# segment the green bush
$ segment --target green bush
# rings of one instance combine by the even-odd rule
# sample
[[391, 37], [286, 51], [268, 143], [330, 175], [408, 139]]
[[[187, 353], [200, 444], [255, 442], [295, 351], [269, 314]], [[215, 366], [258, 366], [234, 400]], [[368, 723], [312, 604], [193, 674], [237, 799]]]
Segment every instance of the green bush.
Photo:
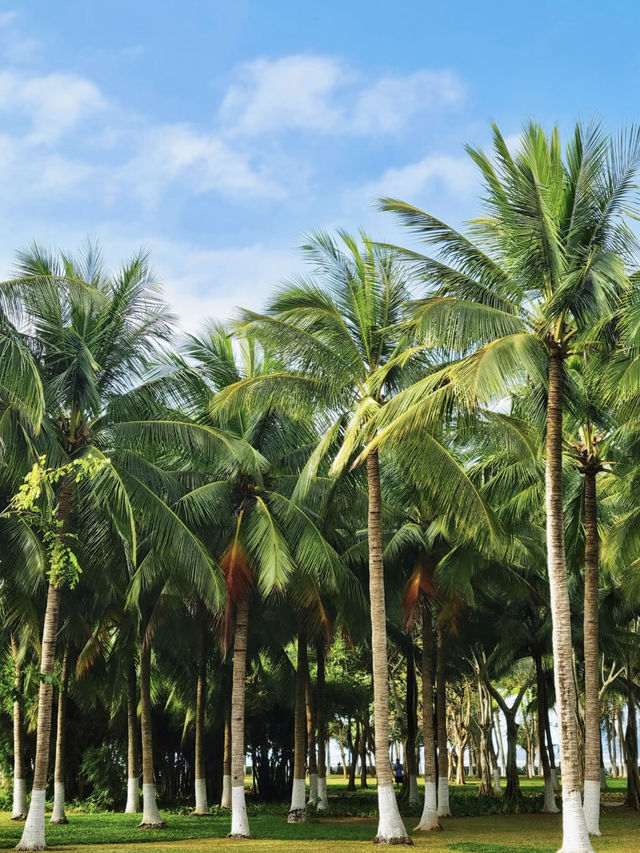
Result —
[[126, 763], [122, 747], [118, 744], [111, 742], [106, 742], [100, 746], [87, 749], [82, 757], [81, 772], [91, 791], [85, 802], [85, 807], [92, 804], [99, 810], [111, 810], [124, 804], [126, 797]]

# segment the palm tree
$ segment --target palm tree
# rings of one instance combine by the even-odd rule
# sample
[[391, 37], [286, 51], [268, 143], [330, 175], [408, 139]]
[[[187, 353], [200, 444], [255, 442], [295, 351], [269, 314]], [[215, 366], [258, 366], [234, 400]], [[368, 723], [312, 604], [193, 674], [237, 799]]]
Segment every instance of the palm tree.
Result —
[[564, 367], [569, 354], [580, 351], [588, 335], [592, 340], [600, 324], [619, 307], [621, 294], [629, 287], [627, 269], [637, 244], [625, 221], [640, 156], [640, 135], [635, 128], [610, 141], [598, 126], [577, 127], [563, 154], [557, 129], [547, 136], [538, 125], [525, 127], [518, 152], [514, 156], [497, 128], [493, 132], [493, 159], [480, 150], [467, 148], [485, 183], [486, 215], [473, 222], [469, 238], [427, 213], [397, 200], [383, 199], [383, 208], [394, 212], [426, 242], [441, 250], [435, 258], [401, 250], [433, 290], [416, 308], [418, 331], [464, 357], [456, 366], [407, 391], [383, 417], [397, 437], [411, 428], [419, 428], [441, 414], [441, 397], [455, 393], [464, 404], [490, 403], [509, 394], [527, 375], [539, 392], [546, 415], [546, 455], [545, 488], [548, 571], [550, 580], [556, 691], [562, 744], [564, 853], [591, 851], [581, 800], [579, 759], [575, 715], [576, 697], [572, 664], [572, 642], [564, 535], [562, 463], [562, 421], [567, 399], [573, 394]]
[[[169, 335], [171, 319], [155, 291], [156, 287], [145, 256], [139, 255], [114, 275], [104, 273], [98, 252], [90, 247], [80, 262], [66, 256], [56, 257], [37, 247], [19, 257], [19, 272], [23, 279], [55, 282], [59, 285], [27, 290], [20, 306], [32, 335], [26, 339], [44, 391], [45, 411], [40, 432], [23, 420], [15, 441], [24, 445], [35, 464], [42, 453], [50, 470], [61, 473], [45, 491], [48, 501], [47, 514], [56, 532], [53, 558], [62, 553], [67, 561], [58, 566], [51, 562], [41, 649], [41, 674], [36, 755], [32, 799], [19, 849], [44, 849], [44, 803], [48, 764], [53, 688], [52, 680], [60, 603], [64, 584], [77, 581], [70, 543], [75, 530], [84, 532], [82, 547], [90, 561], [91, 546], [104, 541], [106, 528], [114, 533], [124, 563], [136, 555], [134, 516], [142, 513], [156, 540], [181, 550], [181, 560], [193, 570], [211, 573], [211, 561], [184, 526], [179, 527], [161, 500], [153, 497], [141, 478], [135, 449], [125, 452], [123, 447], [117, 464], [106, 455], [113, 449], [114, 433], [126, 427], [117, 403], [134, 385], [157, 342]], [[131, 424], [129, 434], [142, 431]]]
[[[377, 841], [381, 843], [410, 843], [395, 800], [389, 753], [389, 712], [386, 615], [382, 542], [382, 501], [379, 454], [373, 445], [372, 419], [400, 389], [424, 374], [428, 364], [424, 347], [407, 348], [409, 341], [400, 326], [405, 305], [410, 296], [409, 281], [391, 254], [363, 237], [361, 247], [356, 239], [341, 231], [339, 242], [323, 232], [313, 235], [304, 249], [316, 277], [301, 279], [283, 288], [270, 304], [265, 314], [243, 312], [243, 329], [260, 340], [269, 352], [280, 358], [283, 366], [266, 375], [250, 378], [227, 388], [219, 397], [221, 411], [248, 404], [276, 405], [285, 411], [303, 412], [322, 419], [320, 429], [323, 437], [311, 457], [294, 498], [304, 495], [304, 487], [339, 436], [341, 448], [334, 462], [335, 473], [350, 465], [357, 454], [366, 455], [368, 521], [369, 590], [373, 660], [375, 739], [377, 765], [379, 820]], [[461, 468], [434, 438], [423, 447], [421, 457], [441, 476], [446, 469], [453, 482], [461, 486], [456, 500], [448, 502], [462, 517], [478, 518], [477, 493], [468, 484]]]
[[237, 339], [238, 353], [226, 328], [213, 324], [200, 335], [188, 337], [183, 356], [172, 357], [158, 372], [155, 392], [177, 401], [194, 427], [223, 430], [235, 448], [248, 448], [239, 465], [232, 465], [226, 457], [217, 468], [208, 460], [193, 454], [189, 464], [195, 465], [195, 488], [176, 503], [176, 510], [189, 526], [203, 536], [219, 559], [226, 583], [225, 643], [233, 642], [233, 664], [231, 706], [231, 837], [250, 837], [246, 811], [244, 785], [245, 754], [244, 711], [250, 609], [261, 599], [266, 601], [272, 593], [285, 589], [293, 573], [321, 578], [329, 588], [333, 587], [340, 562], [337, 554], [325, 540], [312, 515], [290, 499], [290, 482], [300, 473], [296, 453], [306, 459], [317, 438], [311, 427], [284, 416], [267, 406], [242, 407], [230, 417], [211, 405], [213, 395], [229, 386], [259, 376], [266, 368], [253, 340]]

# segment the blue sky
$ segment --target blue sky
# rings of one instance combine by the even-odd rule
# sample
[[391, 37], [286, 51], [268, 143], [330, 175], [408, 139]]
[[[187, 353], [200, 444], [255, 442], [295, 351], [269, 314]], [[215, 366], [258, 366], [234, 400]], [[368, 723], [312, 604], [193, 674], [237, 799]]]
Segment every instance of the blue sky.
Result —
[[142, 246], [148, 250], [171, 303], [186, 328], [194, 328], [205, 316], [229, 317], [237, 304], [259, 309], [270, 287], [302, 268], [297, 248], [304, 233], [315, 228], [364, 227], [378, 239], [399, 239], [391, 219], [375, 211], [371, 200], [381, 193], [402, 197], [457, 225], [478, 210], [476, 176], [462, 146], [487, 143], [491, 120], [515, 141], [523, 121], [532, 118], [567, 129], [576, 118], [599, 117], [611, 130], [639, 118], [640, 9], [631, 2], [443, 3], [415, 0], [377, 1], [204, 0], [107, 2], [32, 0], [0, 10], [0, 182], [4, 204], [0, 240], [0, 276], [9, 275], [13, 253], [34, 239], [73, 250], [88, 236], [102, 242], [107, 260], [114, 264]]

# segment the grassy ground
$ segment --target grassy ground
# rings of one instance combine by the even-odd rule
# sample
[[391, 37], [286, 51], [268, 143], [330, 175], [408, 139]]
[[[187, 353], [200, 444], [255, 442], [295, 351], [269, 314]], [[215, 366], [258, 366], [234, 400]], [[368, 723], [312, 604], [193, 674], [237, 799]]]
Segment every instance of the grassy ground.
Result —
[[[175, 853], [182, 850], [197, 853], [231, 847], [239, 853], [263, 851], [290, 853], [328, 853], [332, 851], [350, 853], [372, 849], [370, 843], [376, 831], [376, 819], [366, 818], [311, 817], [306, 824], [288, 825], [285, 820], [286, 806], [278, 813], [260, 813], [260, 806], [250, 807], [250, 823], [255, 839], [247, 842], [226, 840], [230, 822], [229, 813], [219, 813], [211, 817], [197, 818], [174, 814], [167, 814], [168, 828], [161, 831], [137, 831], [135, 817], [119, 814], [85, 814], [69, 812], [69, 826], [47, 827], [47, 841], [50, 847], [57, 847], [66, 851], [116, 851], [120, 853]], [[443, 821], [443, 832], [415, 837], [416, 847], [435, 853], [554, 853], [560, 845], [561, 831], [560, 816], [534, 815], [492, 815], [453, 818]], [[613, 804], [620, 798], [622, 784], [613, 779], [614, 789], [610, 798], [611, 806], [604, 808], [601, 824], [603, 835], [593, 843], [596, 853], [627, 853], [638, 848], [639, 816]], [[8, 814], [0, 814], [0, 848], [9, 849], [18, 842], [23, 825], [10, 822]], [[342, 798], [341, 782], [332, 779], [331, 792]], [[406, 817], [408, 830], [417, 824], [416, 817]], [[474, 786], [465, 785], [465, 794], [473, 798]], [[523, 788], [535, 790], [539, 786], [523, 781]]]

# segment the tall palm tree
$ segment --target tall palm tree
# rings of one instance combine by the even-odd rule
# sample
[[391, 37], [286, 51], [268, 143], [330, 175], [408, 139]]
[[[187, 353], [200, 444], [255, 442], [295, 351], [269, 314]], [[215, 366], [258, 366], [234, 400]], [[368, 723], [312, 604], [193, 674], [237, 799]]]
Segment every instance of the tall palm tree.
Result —
[[[56, 287], [28, 288], [20, 306], [29, 334], [25, 343], [37, 368], [44, 395], [44, 414], [39, 432], [23, 418], [15, 442], [25, 445], [34, 462], [43, 454], [51, 470], [64, 472], [47, 491], [51, 516], [56, 532], [56, 547], [70, 553], [73, 533], [82, 530], [85, 536], [79, 544], [88, 561], [95, 545], [105, 539], [97, 519], [103, 519], [118, 541], [123, 563], [136, 557], [134, 516], [141, 513], [157, 538], [176, 549], [182, 540], [181, 559], [193, 569], [210, 575], [212, 561], [184, 527], [178, 527], [161, 499], [153, 500], [139, 473], [135, 451], [120, 454], [117, 464], [106, 455], [112, 450], [118, 410], [116, 401], [131, 390], [158, 341], [168, 337], [172, 320], [158, 294], [146, 257], [140, 254], [113, 276], [104, 272], [98, 252], [91, 247], [78, 262], [67, 256], [57, 257], [36, 246], [19, 258], [19, 273], [24, 279], [58, 283]], [[66, 571], [55, 571], [51, 563], [41, 647], [41, 674], [34, 784], [28, 817], [18, 849], [44, 849], [44, 804], [48, 765], [53, 686], [52, 681], [61, 594], [68, 577]], [[129, 432], [140, 432], [133, 424]]]
[[250, 338], [237, 339], [237, 350], [227, 329], [213, 324], [200, 335], [188, 337], [183, 356], [172, 358], [159, 370], [155, 391], [166, 399], [177, 400], [191, 423], [202, 428], [224, 430], [236, 446], [250, 449], [240, 465], [230, 465], [228, 460], [217, 468], [195, 452], [195, 488], [176, 503], [176, 510], [196, 532], [200, 532], [219, 559], [226, 583], [225, 633], [228, 644], [233, 644], [233, 664], [231, 706], [231, 837], [250, 837], [244, 790], [245, 748], [245, 691], [250, 611], [260, 599], [267, 600], [272, 593], [284, 590], [293, 574], [320, 576], [328, 587], [333, 587], [340, 563], [337, 553], [325, 540], [312, 514], [291, 499], [292, 481], [295, 485], [300, 468], [299, 459], [306, 459], [317, 438], [311, 426], [282, 415], [269, 406], [243, 406], [230, 416], [211, 404], [215, 393], [223, 394], [225, 388], [259, 375], [267, 368], [255, 344]]
[[[377, 764], [379, 823], [376, 839], [379, 843], [411, 843], [396, 805], [389, 754], [389, 700], [386, 619], [382, 534], [382, 499], [378, 451], [372, 446], [371, 420], [400, 389], [423, 375], [429, 363], [423, 347], [408, 348], [409, 342], [400, 325], [405, 305], [411, 294], [407, 277], [391, 254], [364, 237], [361, 242], [341, 231], [337, 240], [324, 233], [314, 234], [303, 248], [315, 275], [286, 285], [270, 303], [265, 314], [243, 311], [243, 328], [283, 362], [281, 369], [231, 385], [219, 397], [221, 408], [249, 404], [276, 405], [286, 411], [302, 412], [321, 422], [322, 439], [309, 460], [294, 499], [303, 496], [305, 486], [339, 435], [341, 446], [334, 463], [334, 472], [347, 468], [366, 447], [368, 518], [369, 589], [373, 662], [375, 738]], [[461, 469], [435, 439], [426, 443], [422, 454], [441, 475], [446, 469], [453, 482], [461, 486], [456, 500], [450, 499], [450, 507], [456, 506], [462, 516], [478, 518], [477, 493], [469, 488]]]
[[509, 394], [528, 374], [546, 414], [545, 496], [548, 570], [550, 580], [556, 689], [562, 745], [564, 853], [591, 851], [581, 800], [579, 759], [575, 714], [576, 699], [572, 663], [572, 642], [564, 535], [562, 463], [562, 419], [572, 392], [565, 367], [566, 358], [596, 336], [601, 323], [619, 308], [621, 295], [628, 287], [628, 269], [638, 247], [624, 216], [633, 204], [634, 181], [640, 159], [640, 134], [635, 127], [611, 141], [597, 125], [578, 126], [563, 152], [557, 128], [549, 135], [533, 123], [525, 128], [515, 155], [494, 126], [492, 158], [479, 149], [466, 149], [479, 168], [485, 191], [486, 214], [473, 222], [467, 237], [426, 212], [398, 200], [384, 199], [382, 208], [395, 212], [424, 242], [437, 247], [436, 257], [400, 250], [430, 286], [430, 293], [416, 308], [418, 331], [464, 358], [456, 366], [406, 392], [384, 416], [396, 436], [433, 420], [435, 410], [441, 415], [441, 397], [455, 394], [464, 404], [490, 403]]

